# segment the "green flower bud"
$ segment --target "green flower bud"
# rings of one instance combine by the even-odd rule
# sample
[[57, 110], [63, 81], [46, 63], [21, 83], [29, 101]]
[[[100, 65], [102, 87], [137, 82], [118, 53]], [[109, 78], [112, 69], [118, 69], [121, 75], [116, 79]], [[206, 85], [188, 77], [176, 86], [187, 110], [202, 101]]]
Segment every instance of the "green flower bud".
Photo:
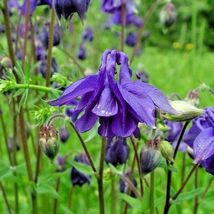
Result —
[[143, 176], [151, 172], [157, 167], [159, 166], [161, 159], [161, 154], [159, 150], [158, 151], [158, 146], [155, 144], [156, 142], [152, 140], [151, 140], [147, 142], [147, 143], [141, 152], [140, 157], [141, 168], [142, 174]]
[[53, 160], [57, 154], [59, 149], [59, 145], [58, 134], [57, 130], [51, 125], [46, 125], [42, 127], [41, 127], [39, 135], [39, 144], [41, 149], [44, 153], [49, 159]]
[[174, 150], [171, 144], [167, 141], [161, 141], [160, 146], [159, 144], [160, 151], [163, 157], [167, 160], [172, 163], [174, 162], [173, 158]]
[[167, 120], [176, 121], [180, 122], [190, 120], [195, 118], [196, 117], [200, 116], [204, 111], [203, 109], [200, 109], [189, 103], [185, 101], [177, 100], [175, 101], [170, 101], [171, 106], [176, 110], [177, 114], [172, 115], [170, 114], [165, 114], [164, 116]]

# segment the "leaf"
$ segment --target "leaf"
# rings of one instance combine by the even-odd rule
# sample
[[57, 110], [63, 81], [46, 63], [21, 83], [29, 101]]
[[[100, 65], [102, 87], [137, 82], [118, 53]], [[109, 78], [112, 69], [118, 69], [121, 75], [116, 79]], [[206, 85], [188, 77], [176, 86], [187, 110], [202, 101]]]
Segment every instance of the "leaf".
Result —
[[46, 183], [38, 183], [36, 187], [36, 190], [37, 194], [47, 194], [54, 197], [55, 198], [59, 198], [59, 194], [58, 194], [53, 186], [53, 185]]
[[93, 173], [93, 172], [90, 166], [82, 163], [76, 162], [78, 161], [71, 160], [70, 163], [71, 165], [81, 172], [85, 174], [92, 175]]
[[6, 167], [0, 170], [0, 181], [1, 181], [6, 178], [13, 176], [12, 172], [9, 167]]
[[18, 110], [20, 110], [20, 108], [25, 106], [26, 102], [28, 97], [29, 91], [27, 88], [24, 92], [24, 94], [23, 94], [19, 103], [19, 107]]
[[204, 188], [200, 187], [202, 188], [198, 188], [191, 191], [180, 194], [176, 200], [172, 201], [173, 204], [179, 204], [183, 202], [184, 201], [190, 200], [196, 197], [197, 196], [202, 194], [204, 190]]

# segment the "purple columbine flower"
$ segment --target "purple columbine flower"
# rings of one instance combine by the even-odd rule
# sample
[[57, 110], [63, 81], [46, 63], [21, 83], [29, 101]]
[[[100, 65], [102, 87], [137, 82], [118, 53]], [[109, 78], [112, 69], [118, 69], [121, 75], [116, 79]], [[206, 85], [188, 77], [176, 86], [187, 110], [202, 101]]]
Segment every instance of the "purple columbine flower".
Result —
[[137, 34], [134, 32], [129, 32], [126, 38], [126, 41], [125, 42], [128, 46], [133, 47], [136, 45], [137, 41]]
[[56, 10], [57, 16], [58, 14], [59, 19], [63, 16], [66, 20], [72, 17], [74, 13], [78, 13], [79, 17], [82, 19], [83, 19], [90, 3], [90, 0], [55, 0], [54, 3], [53, 3]]
[[[49, 40], [49, 27], [50, 23], [46, 23], [43, 28], [42, 32], [39, 35], [39, 37], [42, 43], [46, 49], [48, 48]], [[54, 29], [54, 35], [53, 42], [53, 46], [58, 46], [60, 43], [61, 36], [60, 27], [59, 25], [56, 25]]]
[[66, 143], [69, 138], [70, 135], [67, 129], [66, 128], [62, 128], [59, 130], [59, 134], [60, 140], [64, 143]]
[[[74, 186], [77, 185], [77, 186], [81, 186], [87, 183], [90, 184], [90, 176], [87, 175], [79, 171], [74, 167], [72, 167], [70, 177], [71, 177], [71, 181]], [[85, 154], [81, 154], [77, 156], [76, 156], [74, 160], [80, 163], [82, 163], [88, 165], [89, 165], [88, 159], [87, 158]]]
[[84, 44], [82, 42], [79, 47], [78, 54], [77, 53], [77, 58], [80, 60], [85, 60], [87, 56], [86, 53], [86, 49]]
[[[165, 112], [176, 113], [174, 109], [170, 105], [167, 99], [159, 90], [152, 86], [139, 80], [135, 81], [131, 81], [132, 73], [130, 66], [129, 68], [128, 58], [125, 53], [114, 50], [108, 50], [104, 52], [99, 70], [96, 74], [85, 77], [70, 85], [62, 94], [58, 99], [49, 102], [50, 105], [55, 106], [70, 105], [71, 101], [76, 100], [81, 97], [81, 99], [78, 99], [78, 103], [68, 115], [72, 118], [78, 131], [81, 132], [85, 132], [91, 129], [99, 119], [100, 126], [97, 132], [102, 136], [108, 137], [110, 138], [114, 136], [127, 137], [133, 134], [138, 128], [138, 123], [141, 122], [151, 127], [155, 127], [155, 110], [160, 109]], [[115, 78], [118, 71], [119, 81]], [[116, 69], [117, 65], [120, 65], [120, 71]]]
[[196, 163], [200, 163], [208, 172], [214, 175], [214, 107], [210, 107], [205, 109], [205, 111], [202, 115], [192, 121], [192, 126], [187, 133], [184, 138], [184, 142], [188, 144], [192, 149], [193, 147], [193, 154], [194, 160]]
[[117, 166], [118, 164], [122, 164], [126, 163], [127, 159], [128, 159], [129, 149], [127, 144], [125, 138], [118, 138], [120, 139], [112, 140], [108, 141], [107, 145], [106, 146], [105, 156], [105, 160], [107, 163], [111, 163], [112, 165]]
[[82, 35], [82, 40], [85, 41], [92, 42], [94, 38], [93, 31], [91, 27], [87, 27], [87, 29], [86, 27]]

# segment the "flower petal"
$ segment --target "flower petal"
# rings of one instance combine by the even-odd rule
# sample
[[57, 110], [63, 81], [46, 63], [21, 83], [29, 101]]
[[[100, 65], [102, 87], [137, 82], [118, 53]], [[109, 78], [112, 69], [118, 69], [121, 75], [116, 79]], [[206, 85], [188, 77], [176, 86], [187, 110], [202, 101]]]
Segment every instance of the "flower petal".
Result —
[[70, 85], [63, 93], [58, 99], [53, 100], [49, 102], [50, 105], [55, 106], [68, 105], [71, 101], [72, 100], [89, 92], [95, 90], [97, 86], [98, 76], [96, 75], [91, 75], [76, 82]]
[[105, 87], [102, 93], [98, 102], [93, 109], [92, 112], [97, 115], [103, 117], [109, 117], [114, 115], [117, 114], [118, 110], [118, 106], [116, 100], [113, 96], [109, 87]]
[[98, 116], [92, 113], [90, 109], [87, 109], [83, 115], [76, 121], [75, 125], [76, 129], [80, 132], [85, 132], [91, 129], [95, 124], [98, 118]]
[[139, 119], [140, 122], [143, 122], [152, 127], [156, 126], [155, 125], [155, 116], [154, 118], [155, 107], [150, 97], [145, 94], [144, 93], [141, 89], [140, 87], [130, 82], [131, 83], [126, 82], [128, 83], [121, 85], [123, 86], [118, 85], [118, 87], [124, 99], [130, 106]]
[[165, 96], [161, 91], [154, 87], [146, 83], [142, 82], [138, 80], [138, 81], [134, 82], [139, 86], [142, 87], [143, 91], [152, 99], [156, 106], [165, 112], [173, 114], [175, 114], [177, 113], [172, 107], [169, 103], [168, 99]]
[[203, 130], [197, 137], [194, 142], [193, 146], [193, 150], [196, 163], [207, 159], [213, 155], [214, 155], [214, 130], [213, 128], [210, 128]]

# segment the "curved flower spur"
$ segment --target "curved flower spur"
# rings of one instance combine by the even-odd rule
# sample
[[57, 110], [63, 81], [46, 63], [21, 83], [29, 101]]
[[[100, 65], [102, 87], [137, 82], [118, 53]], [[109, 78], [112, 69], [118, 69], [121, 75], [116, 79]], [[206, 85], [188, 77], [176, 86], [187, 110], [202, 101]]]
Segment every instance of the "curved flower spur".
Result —
[[[129, 66], [127, 54], [114, 50], [106, 50], [103, 54], [100, 68], [96, 74], [88, 76], [77, 81], [70, 85], [62, 94], [59, 98], [49, 102], [50, 105], [55, 106], [60, 106], [65, 105], [69, 106], [77, 101], [77, 104], [71, 109], [67, 109], [67, 115], [71, 118], [79, 132], [85, 132], [89, 130], [94, 126], [98, 119], [100, 124], [98, 132], [101, 136], [110, 137], [116, 136], [123, 137], [128, 137], [138, 131], [138, 123], [141, 122], [151, 127], [155, 127], [155, 111], [157, 108], [169, 113], [173, 114], [177, 113], [170, 105], [166, 97], [159, 90], [152, 86], [139, 80], [133, 81], [131, 80], [132, 72]], [[117, 70], [115, 66], [120, 65], [119, 76], [119, 80], [116, 79]]]

